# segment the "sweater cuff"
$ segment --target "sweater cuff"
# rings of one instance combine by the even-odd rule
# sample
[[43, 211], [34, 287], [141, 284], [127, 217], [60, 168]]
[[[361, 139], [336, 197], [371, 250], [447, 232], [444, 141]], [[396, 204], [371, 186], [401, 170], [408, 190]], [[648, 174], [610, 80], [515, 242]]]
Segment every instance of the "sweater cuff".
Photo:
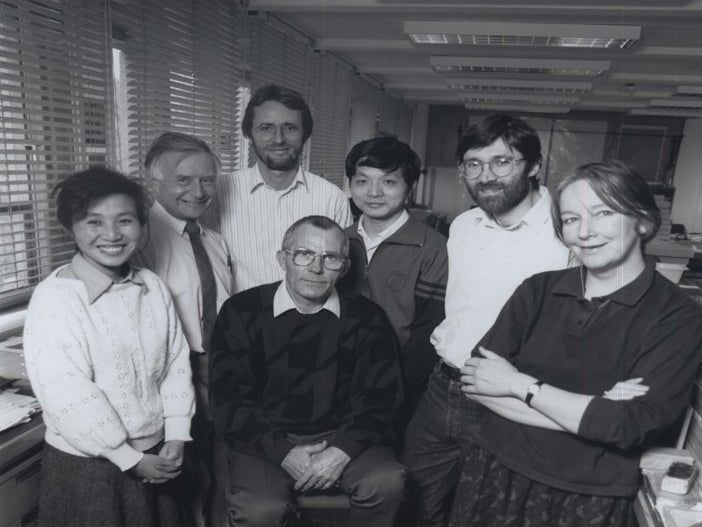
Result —
[[359, 454], [366, 449], [357, 441], [347, 437], [343, 436], [335, 435], [328, 444], [328, 448], [329, 447], [333, 446], [343, 451], [349, 456], [351, 460], [355, 459]]
[[123, 472], [133, 467], [142, 460], [144, 454], [134, 449], [125, 442], [120, 446], [115, 449], [107, 450], [102, 452], [101, 455], [119, 467], [119, 469]]
[[186, 441], [192, 441], [192, 437], [190, 435], [191, 417], [175, 416], [167, 417], [164, 422], [165, 441], [177, 440]]

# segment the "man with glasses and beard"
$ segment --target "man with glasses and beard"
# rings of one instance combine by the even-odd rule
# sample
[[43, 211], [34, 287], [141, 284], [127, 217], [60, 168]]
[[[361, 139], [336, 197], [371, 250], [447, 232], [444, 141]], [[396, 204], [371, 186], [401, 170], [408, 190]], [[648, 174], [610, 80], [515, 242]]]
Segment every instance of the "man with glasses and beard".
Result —
[[393, 525], [395, 514], [404, 495], [405, 469], [394, 457], [392, 423], [402, 400], [403, 390], [396, 338], [387, 317], [380, 307], [361, 295], [339, 293], [334, 286], [348, 268], [348, 239], [338, 224], [323, 216], [308, 216], [292, 224], [285, 234], [276, 258], [285, 278], [280, 282], [259, 286], [234, 295], [223, 305], [213, 331], [210, 392], [215, 425], [229, 447], [229, 526], [267, 526], [288, 525], [295, 515], [295, 494], [323, 492], [336, 487], [349, 497], [348, 527], [385, 527]]
[[309, 107], [300, 94], [291, 89], [275, 85], [267, 85], [256, 91], [247, 105], [242, 123], [242, 134], [248, 139], [257, 159], [257, 165], [217, 179], [217, 203], [222, 234], [232, 253], [235, 285], [236, 292], [282, 279], [282, 273], [274, 257], [288, 226], [300, 218], [310, 215], [322, 215], [334, 220], [344, 228], [352, 222], [348, 199], [339, 187], [303, 169], [301, 165], [301, 158], [305, 144], [312, 134], [313, 120]]
[[444, 525], [465, 447], [469, 446], [483, 414], [483, 407], [467, 399], [461, 390], [460, 371], [478, 341], [493, 324], [505, 302], [523, 280], [536, 273], [568, 266], [569, 252], [555, 236], [550, 213], [551, 199], [547, 190], [539, 185], [537, 177], [541, 166], [541, 145], [536, 131], [523, 120], [496, 113], [469, 127], [459, 143], [457, 154], [459, 172], [478, 207], [459, 215], [451, 225], [448, 243], [449, 273], [445, 304], [446, 317], [431, 335], [431, 341], [440, 358], [407, 431], [403, 459], [409, 471], [411, 488], [416, 494], [419, 524], [425, 527]]

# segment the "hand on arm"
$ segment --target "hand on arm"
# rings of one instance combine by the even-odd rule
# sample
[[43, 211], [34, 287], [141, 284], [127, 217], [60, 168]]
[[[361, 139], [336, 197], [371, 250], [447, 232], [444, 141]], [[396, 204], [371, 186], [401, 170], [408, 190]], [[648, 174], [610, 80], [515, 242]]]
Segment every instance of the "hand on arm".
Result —
[[611, 388], [603, 393], [603, 397], [610, 400], [617, 401], [631, 400], [632, 399], [644, 395], [648, 392], [649, 387], [641, 384], [643, 378], [639, 377], [618, 382]]
[[[465, 393], [492, 396], [502, 396], [513, 397], [520, 400], [525, 400], [528, 388], [538, 380], [533, 377], [519, 372], [514, 366], [501, 356], [480, 346], [481, 352], [484, 358], [473, 357], [467, 360], [462, 372], [464, 375], [462, 379], [466, 384], [462, 389]], [[576, 433], [585, 410], [593, 396], [573, 393], [548, 385], [542, 385], [540, 391], [531, 401], [531, 406], [536, 410], [569, 432]]]
[[[462, 369], [464, 386], [462, 390], [469, 396], [505, 418], [528, 425], [577, 433], [580, 421], [593, 396], [566, 391], [550, 385], [543, 385], [539, 393], [531, 400], [532, 408], [523, 402], [529, 387], [537, 381], [534, 377], [519, 372], [514, 366], [501, 356], [480, 346], [484, 358], [471, 357]], [[613, 400], [628, 400], [643, 395], [648, 391], [648, 387], [640, 384], [642, 379], [636, 378], [616, 383], [610, 390], [605, 391], [604, 397]]]
[[297, 446], [291, 449], [281, 463], [281, 467], [296, 481], [307, 471], [310, 465], [312, 455], [323, 451], [327, 445], [326, 441], [322, 441], [321, 443]]
[[350, 460], [348, 454], [336, 447], [329, 447], [320, 452], [316, 453], [311, 456], [311, 462], [307, 469], [295, 483], [295, 489], [301, 492], [305, 492], [313, 490], [324, 490], [330, 488], [336, 484]]
[[183, 460], [184, 448], [184, 442], [180, 440], [173, 440], [171, 441], [166, 441], [160, 451], [158, 456], [174, 461], [179, 465], [182, 465]]

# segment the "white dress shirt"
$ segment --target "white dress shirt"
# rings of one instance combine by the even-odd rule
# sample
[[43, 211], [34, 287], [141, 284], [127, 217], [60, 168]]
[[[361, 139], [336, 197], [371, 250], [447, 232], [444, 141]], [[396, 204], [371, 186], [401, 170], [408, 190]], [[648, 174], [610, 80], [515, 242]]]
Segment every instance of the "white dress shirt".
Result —
[[[171, 294], [186, 337], [192, 351], [202, 352], [202, 300], [199, 273], [188, 234], [185, 230], [186, 221], [174, 218], [157, 201], [149, 213], [149, 238], [146, 247], [133, 260], [136, 264], [151, 269], [166, 283]], [[229, 297], [232, 290], [232, 278], [229, 252], [221, 236], [212, 230], [201, 227], [201, 239], [211, 262], [217, 288], [217, 311]]]
[[[275, 292], [273, 300], [273, 316], [276, 317], [290, 310], [295, 310], [302, 313], [296, 305], [288, 292], [285, 279], [283, 280]], [[314, 311], [306, 314], [315, 313], [324, 310], [328, 310], [338, 318], [340, 318], [340, 301], [338, 293], [334, 288], [324, 304]]]
[[475, 208], [458, 216], [451, 225], [448, 240], [449, 273], [445, 303], [446, 319], [432, 332], [431, 341], [440, 357], [446, 362], [456, 367], [462, 367], [477, 343], [493, 324], [502, 307], [523, 280], [536, 273], [565, 268], [569, 262], [569, 251], [555, 235], [550, 213], [551, 199], [547, 190], [541, 186], [539, 199], [517, 224], [510, 228], [502, 228], [479, 208]]
[[363, 225], [364, 215], [361, 216], [358, 223], [357, 231], [364, 243], [367, 255], [367, 261], [370, 262], [373, 255], [380, 244], [391, 236], [401, 228], [409, 219], [409, 213], [405, 210], [403, 210], [399, 217], [388, 227], [376, 235], [372, 236], [368, 234]]

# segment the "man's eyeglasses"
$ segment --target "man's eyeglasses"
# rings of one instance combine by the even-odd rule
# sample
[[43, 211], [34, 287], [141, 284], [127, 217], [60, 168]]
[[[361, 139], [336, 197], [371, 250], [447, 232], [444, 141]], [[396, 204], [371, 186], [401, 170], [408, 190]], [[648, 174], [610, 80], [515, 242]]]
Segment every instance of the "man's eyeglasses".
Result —
[[526, 160], [522, 159], [516, 159], [509, 157], [498, 156], [493, 158], [486, 163], [476, 159], [470, 159], [458, 165], [461, 176], [467, 179], [475, 179], [481, 176], [486, 165], [488, 165], [492, 173], [497, 177], [505, 177], [511, 175], [515, 166], [520, 163]]
[[285, 138], [293, 140], [299, 139], [303, 134], [302, 129], [296, 125], [292, 124], [284, 124], [279, 127], [270, 123], [263, 123], [258, 126], [253, 128], [254, 132], [261, 138], [265, 140], [269, 140], [274, 138], [280, 129]]
[[293, 264], [303, 267], [308, 266], [318, 257], [321, 261], [324, 268], [331, 271], [339, 271], [345, 266], [347, 259], [338, 254], [332, 253], [324, 253], [320, 254], [308, 249], [301, 248], [301, 249], [290, 250], [284, 249], [284, 252], [291, 256]]

